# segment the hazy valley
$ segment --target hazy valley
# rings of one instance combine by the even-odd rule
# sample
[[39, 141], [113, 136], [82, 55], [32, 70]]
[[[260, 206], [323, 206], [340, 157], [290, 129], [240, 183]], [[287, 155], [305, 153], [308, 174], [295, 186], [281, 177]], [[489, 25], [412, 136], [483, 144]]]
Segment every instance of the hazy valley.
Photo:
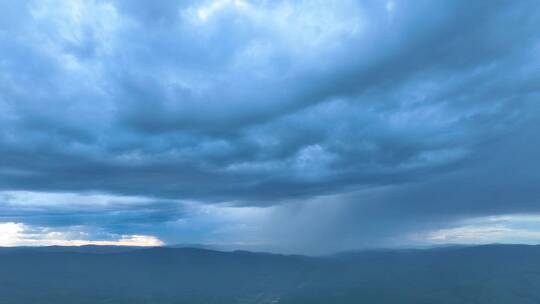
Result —
[[4, 248], [0, 250], [0, 304], [19, 303], [401, 303], [538, 303], [540, 299], [540, 246], [508, 245], [488, 245], [472, 247], [453, 247], [417, 250], [376, 250], [346, 253], [322, 257], [243, 252], [223, 252], [191, 248], [161, 248], [83, 247]]

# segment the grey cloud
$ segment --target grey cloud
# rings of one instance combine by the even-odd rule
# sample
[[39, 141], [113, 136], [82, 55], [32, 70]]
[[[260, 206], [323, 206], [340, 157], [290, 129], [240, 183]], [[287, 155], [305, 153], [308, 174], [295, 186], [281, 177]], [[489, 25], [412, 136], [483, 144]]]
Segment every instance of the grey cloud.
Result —
[[[379, 195], [350, 204], [350, 214], [362, 214], [380, 221], [365, 221], [364, 229], [390, 236], [412, 225], [418, 219], [446, 222], [471, 215], [511, 212], [536, 212], [534, 174], [525, 168], [536, 166], [534, 152], [540, 146], [533, 131], [540, 116], [538, 105], [540, 18], [537, 2], [481, 1], [472, 3], [464, 1], [397, 1], [391, 13], [379, 1], [342, 1], [309, 6], [302, 2], [290, 2], [292, 9], [299, 8], [301, 14], [278, 22], [281, 2], [249, 2], [253, 9], [227, 8], [206, 21], [197, 19], [197, 7], [207, 2], [86, 1], [79, 19], [72, 17], [68, 1], [55, 7], [31, 0], [4, 7], [0, 27], [0, 189], [52, 192], [94, 192], [151, 197], [157, 202], [148, 209], [128, 209], [120, 212], [98, 209], [80, 217], [62, 205], [56, 210], [12, 214], [11, 220], [43, 222], [53, 226], [68, 221], [105, 225], [166, 222], [183, 216], [165, 201], [196, 200], [203, 204], [230, 202], [243, 206], [266, 206], [372, 189]], [[336, 224], [336, 234], [358, 231], [361, 227]], [[110, 220], [98, 221], [99, 214], [112, 214]], [[516, 154], [493, 153], [510, 147]], [[500, 176], [512, 172], [511, 182]]]
[[99, 227], [110, 232], [126, 234], [138, 229], [146, 229], [154, 225], [181, 219], [187, 215], [186, 206], [179, 202], [167, 201], [132, 201], [128, 199], [117, 201], [112, 200], [103, 204], [85, 204], [78, 201], [82, 197], [76, 197], [68, 201], [64, 200], [55, 201], [53, 196], [46, 205], [33, 202], [27, 202], [22, 198], [14, 198], [8, 194], [3, 194], [0, 203], [0, 221], [22, 223], [38, 227], [65, 227], [76, 226]]

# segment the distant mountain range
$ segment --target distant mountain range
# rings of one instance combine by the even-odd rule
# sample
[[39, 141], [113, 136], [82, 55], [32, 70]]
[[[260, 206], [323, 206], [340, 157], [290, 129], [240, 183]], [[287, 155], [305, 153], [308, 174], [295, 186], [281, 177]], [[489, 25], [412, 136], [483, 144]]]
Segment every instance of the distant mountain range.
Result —
[[427, 249], [375, 250], [343, 253], [324, 257], [255, 253], [244, 251], [224, 252], [198, 248], [173, 248], [165, 247], [149, 248], [105, 246], [0, 248], [0, 304], [39, 303], [216, 303], [317, 303], [481, 303], [540, 303], [540, 246], [512, 245], [486, 245]]

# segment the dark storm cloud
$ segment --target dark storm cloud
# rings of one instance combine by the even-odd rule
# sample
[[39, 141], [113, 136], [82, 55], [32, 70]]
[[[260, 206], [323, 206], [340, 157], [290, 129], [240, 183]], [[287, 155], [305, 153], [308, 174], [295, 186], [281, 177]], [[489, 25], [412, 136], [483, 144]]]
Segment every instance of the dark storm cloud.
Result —
[[139, 228], [170, 221], [174, 221], [183, 218], [186, 214], [186, 207], [178, 202], [166, 201], [143, 200], [136, 198], [105, 197], [100, 199], [100, 197], [80, 195], [74, 196], [67, 196], [60, 194], [45, 195], [41, 200], [36, 202], [35, 197], [40, 195], [33, 193], [26, 195], [20, 192], [3, 194], [0, 198], [0, 221], [23, 223], [34, 226], [53, 228], [76, 226], [93, 226], [104, 228], [108, 231], [116, 233], [128, 233]]
[[336, 225], [335, 232], [343, 236], [365, 228], [375, 235], [393, 234], [420, 219], [443, 222], [474, 215], [538, 212], [536, 183], [538, 139], [540, 72], [540, 7], [536, 1], [413, 1], [339, 1], [334, 3], [211, 1], [162, 1], [150, 3], [135, 1], [45, 2], [21, 1], [14, 4], [1, 4], [0, 36], [0, 189], [45, 192], [79, 192], [96, 191], [109, 194], [151, 197], [157, 201], [147, 208], [73, 210], [61, 203], [53, 209], [31, 211], [3, 209], [3, 219], [42, 225], [92, 224], [107, 225], [167, 222], [183, 216], [167, 200], [194, 200], [209, 204], [228, 201], [243, 206], [265, 206], [357, 191], [375, 191], [376, 196], [343, 199], [351, 216], [365, 218], [362, 225]]
[[[278, 240], [276, 250], [304, 251], [325, 253], [359, 247], [381, 247], [403, 245], [414, 240], [406, 239], [417, 233], [455, 227], [469, 219], [480, 219], [492, 216], [536, 214], [540, 213], [538, 182], [540, 178], [540, 163], [533, 160], [540, 152], [540, 138], [534, 135], [540, 127], [540, 120], [537, 114], [528, 113], [521, 116], [522, 120], [513, 129], [501, 132], [495, 141], [489, 140], [479, 147], [473, 159], [447, 173], [410, 183], [377, 187], [315, 199], [286, 209], [262, 229], [267, 238]], [[508, 239], [520, 237], [508, 231]], [[481, 241], [492, 242], [496, 240], [487, 238]], [[538, 228], [533, 224], [533, 231]], [[535, 238], [530, 242], [538, 242]]]

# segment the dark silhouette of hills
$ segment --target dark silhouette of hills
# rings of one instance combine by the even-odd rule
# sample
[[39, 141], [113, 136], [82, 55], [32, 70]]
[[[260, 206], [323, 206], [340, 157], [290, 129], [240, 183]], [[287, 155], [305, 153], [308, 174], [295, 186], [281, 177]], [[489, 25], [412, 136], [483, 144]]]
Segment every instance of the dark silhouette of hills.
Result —
[[470, 247], [451, 247], [415, 250], [375, 250], [344, 253], [325, 257], [255, 253], [245, 251], [223, 252], [197, 248], [153, 248], [84, 246], [78, 247], [0, 248], [0, 304], [23, 303], [427, 303], [540, 303], [540, 246], [510, 245], [487, 245]]

